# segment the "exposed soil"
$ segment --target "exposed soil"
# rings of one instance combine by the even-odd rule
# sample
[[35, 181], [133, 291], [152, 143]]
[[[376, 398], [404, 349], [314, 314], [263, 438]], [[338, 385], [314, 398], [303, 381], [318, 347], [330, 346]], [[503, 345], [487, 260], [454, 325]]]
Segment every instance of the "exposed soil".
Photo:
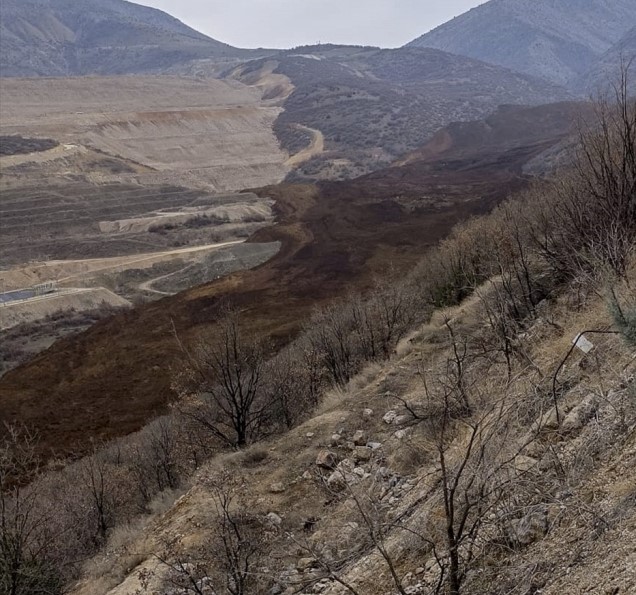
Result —
[[93, 438], [107, 438], [131, 432], [162, 411], [171, 400], [170, 382], [179, 354], [175, 331], [184, 342], [214, 322], [223, 303], [232, 302], [241, 310], [245, 321], [256, 333], [269, 337], [273, 349], [291, 338], [315, 306], [349, 290], [368, 287], [374, 279], [390, 270], [397, 275], [411, 267], [428, 247], [444, 237], [457, 221], [487, 210], [528, 182], [521, 174], [523, 164], [559, 140], [554, 138], [501, 152], [488, 148], [460, 158], [449, 158], [443, 153], [434, 161], [422, 161], [385, 170], [348, 183], [332, 183], [320, 185], [283, 185], [262, 189], [260, 194], [276, 199], [277, 225], [257, 232], [251, 239], [256, 242], [281, 241], [281, 251], [266, 264], [146, 305], [95, 325], [84, 334], [61, 341], [29, 363], [6, 374], [0, 383], [0, 421], [22, 421], [40, 432], [43, 448], [56, 448], [58, 453], [82, 452]]
[[47, 136], [60, 142], [99, 150], [153, 169], [159, 174], [170, 174], [170, 183], [201, 185], [219, 192], [273, 183], [282, 180], [288, 171], [284, 164], [288, 156], [280, 147], [272, 128], [282, 108], [265, 104], [262, 100], [262, 90], [233, 81], [203, 80], [173, 76], [137, 76], [133, 77], [91, 77], [48, 79], [6, 79], [0, 87], [0, 102], [2, 106], [2, 134], [21, 134], [25, 136]]
[[32, 322], [49, 317], [59, 312], [73, 312], [92, 311], [101, 307], [122, 308], [130, 306], [129, 302], [123, 298], [104, 288], [99, 287], [95, 288], [70, 288], [22, 301], [15, 301], [3, 304], [0, 308], [0, 327], [1, 331], [23, 324]]
[[[3, 199], [0, 208], [0, 263], [6, 267], [50, 259], [77, 259], [137, 255], [141, 252], [164, 251], [219, 242], [246, 236], [240, 233], [240, 226], [246, 226], [252, 234], [253, 220], [260, 219], [262, 226], [271, 215], [268, 202], [249, 194], [216, 195], [202, 190], [195, 190], [173, 185], [146, 186], [122, 183], [96, 184], [80, 180], [57, 179], [46, 185], [24, 186], [2, 189]], [[217, 213], [222, 218], [208, 219], [209, 225], [199, 226], [190, 223], [198, 214]], [[159, 229], [161, 217], [166, 223], [163, 229]]]
[[318, 130], [312, 129], [301, 125], [297, 125], [297, 128], [302, 132], [308, 135], [311, 139], [307, 147], [304, 148], [289, 158], [285, 164], [289, 167], [295, 167], [312, 158], [319, 155], [324, 151], [325, 141], [323, 133]]

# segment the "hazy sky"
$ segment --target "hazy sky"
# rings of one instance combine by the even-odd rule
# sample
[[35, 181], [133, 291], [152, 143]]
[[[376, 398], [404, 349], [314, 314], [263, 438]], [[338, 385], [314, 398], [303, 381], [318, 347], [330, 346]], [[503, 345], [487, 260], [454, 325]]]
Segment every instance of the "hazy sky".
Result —
[[240, 47], [271, 47], [284, 48], [321, 42], [342, 43], [388, 47], [398, 47], [440, 24], [486, 0], [136, 0], [140, 3], [162, 9], [196, 29], [218, 40]]

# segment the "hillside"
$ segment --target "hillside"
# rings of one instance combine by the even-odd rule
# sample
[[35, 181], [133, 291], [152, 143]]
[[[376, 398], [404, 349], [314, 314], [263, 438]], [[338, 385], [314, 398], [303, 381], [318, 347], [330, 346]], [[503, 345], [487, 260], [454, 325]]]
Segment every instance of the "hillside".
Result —
[[291, 180], [324, 179], [348, 179], [384, 167], [403, 154], [420, 146], [436, 131], [453, 121], [479, 119], [491, 113], [501, 104], [540, 104], [569, 99], [569, 94], [560, 87], [489, 64], [435, 50], [414, 48], [391, 50], [326, 45], [298, 48], [272, 58], [243, 64], [227, 76], [254, 85], [273, 76], [289, 80], [294, 88], [282, 102], [284, 109], [274, 127], [283, 147], [293, 153], [309, 143], [306, 129], [318, 130], [324, 137], [324, 151], [299, 167]]
[[[621, 59], [627, 64], [632, 61], [631, 73], [633, 73], [636, 56], [636, 25], [622, 37], [622, 38], [597, 60], [589, 73], [582, 77], [578, 84], [581, 92], [595, 93], [607, 91], [607, 87], [619, 80]], [[631, 84], [632, 93], [636, 93], [636, 79], [632, 75], [629, 80]]]
[[[250, 536], [255, 548], [253, 565], [260, 563], [254, 593], [361, 595], [430, 594], [448, 570], [444, 538], [443, 488], [457, 477], [455, 530], [467, 505], [470, 523], [462, 539], [462, 568], [467, 569], [459, 592], [474, 595], [524, 595], [535, 592], [556, 595], [633, 593], [636, 588], [634, 541], [636, 537], [636, 463], [634, 383], [626, 380], [634, 371], [633, 351], [616, 337], [596, 337], [597, 355], [572, 354], [571, 369], [559, 383], [563, 422], [558, 425], [538, 386], [548, 388], [540, 374], [553, 372], [582, 326], [612, 324], [603, 303], [595, 299], [572, 315], [570, 297], [565, 295], [542, 304], [542, 316], [524, 327], [525, 355], [538, 365], [535, 371], [516, 363], [514, 380], [507, 379], [503, 364], [476, 363], [479, 341], [488, 341], [488, 331], [478, 322], [483, 315], [483, 293], [454, 308], [436, 312], [430, 323], [417, 328], [389, 363], [370, 365], [344, 388], [332, 391], [307, 421], [283, 435], [241, 452], [221, 455], [199, 469], [193, 482], [174, 503], [167, 491], [169, 506], [125, 530], [115, 532], [104, 551], [86, 568], [72, 595], [128, 595], [148, 584], [148, 591], [164, 592], [206, 577], [222, 585], [225, 557], [211, 545], [219, 542], [218, 525], [223, 519], [218, 499], [231, 496], [247, 532], [250, 520], [259, 530]], [[441, 423], [436, 386], [427, 397], [423, 383], [423, 368], [432, 385], [455, 360], [445, 321], [450, 319], [456, 336], [474, 349], [467, 358], [470, 393], [483, 399], [472, 416], [453, 420], [443, 443], [448, 475], [444, 484], [437, 449], [442, 442], [435, 423]], [[471, 428], [477, 428], [485, 450], [467, 458]], [[498, 489], [479, 498], [474, 492], [494, 484]], [[504, 399], [508, 406], [498, 418], [491, 413]], [[469, 463], [463, 476], [457, 469], [464, 459]], [[472, 556], [465, 551], [472, 542], [477, 549]], [[481, 516], [483, 523], [473, 530], [472, 522]]]
[[0, 76], [56, 76], [98, 74], [116, 74], [159, 71], [198, 58], [225, 58], [237, 55], [240, 51], [197, 32], [164, 12], [121, 0], [3, 0], [0, 16]]
[[[93, 331], [65, 344], [65, 358], [40, 357], [40, 368], [62, 369], [65, 392], [48, 414], [46, 431], [63, 432], [68, 419], [55, 417], [58, 409], [88, 413], [82, 428], [85, 433], [101, 420], [103, 405], [74, 392], [79, 378], [101, 377], [109, 388], [127, 379], [128, 390], [118, 402], [111, 393], [110, 420], [122, 423], [120, 405], [141, 400], [140, 388], [167, 369], [176, 400], [165, 414], [131, 435], [96, 446], [87, 456], [38, 468], [36, 439], [26, 431], [6, 429], [0, 453], [5, 540], [0, 559], [10, 571], [0, 575], [2, 592], [89, 595], [197, 594], [348, 595], [620, 595], [636, 589], [636, 384], [635, 199], [636, 106], [623, 95], [620, 113], [601, 133], [580, 135], [586, 154], [607, 165], [601, 172], [575, 156], [570, 170], [530, 185], [518, 174], [527, 158], [559, 139], [523, 147], [522, 134], [494, 133], [509, 150], [491, 151], [460, 126], [448, 132], [446, 148], [428, 146], [416, 186], [401, 185], [416, 162], [408, 164], [384, 192], [354, 188], [355, 199], [340, 191], [351, 183], [267, 189], [279, 199], [279, 228], [260, 233], [288, 235], [282, 258], [253, 272], [252, 281], [277, 280], [278, 313], [262, 286], [223, 312], [219, 291], [228, 294], [245, 280], [238, 277], [186, 293], [193, 310], [188, 330], [183, 296], [118, 320], [97, 325], [118, 347], [96, 358], [95, 344], [107, 352], [106, 339]], [[309, 296], [314, 313], [281, 351], [270, 349], [283, 330], [271, 327], [273, 315], [290, 325], [292, 304], [300, 313], [303, 291]], [[351, 272], [388, 269], [396, 273], [358, 293]], [[333, 295], [341, 273], [348, 277], [347, 294], [324, 304], [325, 291]], [[449, 226], [450, 219], [497, 203], [492, 212]], [[503, 131], [514, 117], [504, 111], [489, 124]], [[161, 332], [172, 337], [173, 355], [161, 352]], [[401, 248], [410, 250], [413, 267], [397, 259]], [[499, 199], [504, 188], [513, 192], [505, 202]], [[530, 119], [532, 111], [518, 112], [519, 120]], [[472, 151], [457, 146], [465, 136]], [[254, 314], [267, 308], [265, 322]], [[17, 406], [32, 398], [23, 392]], [[129, 332], [128, 350], [120, 345]]]
[[[284, 243], [278, 255], [256, 270], [230, 276], [112, 318], [73, 338], [63, 340], [27, 364], [8, 373], [0, 380], [1, 421], [21, 420], [40, 431], [44, 448], [54, 446], [60, 451], [85, 447], [92, 433], [108, 437], [130, 433], [166, 407], [171, 398], [171, 363], [178, 354], [173, 324], [183, 337], [192, 337], [217, 319], [220, 304], [230, 301], [240, 306], [253, 331], [270, 337], [274, 346], [289, 341], [317, 305], [358, 287], [369, 287], [376, 275], [408, 270], [419, 258], [422, 250], [443, 238], [457, 221], [492, 208], [511, 192], [529, 183], [522, 173], [523, 165], [568, 135], [580, 109], [572, 103], [555, 108], [509, 108], [492, 117], [489, 125], [498, 130], [499, 147], [459, 125], [450, 128], [446, 136], [452, 140], [433, 154], [402, 166], [392, 167], [349, 182], [330, 182], [317, 186], [280, 185], [261, 190], [258, 194], [276, 199], [277, 226], [258, 232], [251, 241]], [[90, 413], [90, 419], [71, 413], [81, 401]], [[545, 125], [534, 128], [524, 123], [531, 117]]]
[[408, 47], [428, 47], [468, 56], [549, 80], [555, 83], [576, 88], [576, 81], [593, 67], [595, 61], [622, 37], [636, 22], [636, 4], [630, 0], [539, 0], [490, 0], [411, 42]]

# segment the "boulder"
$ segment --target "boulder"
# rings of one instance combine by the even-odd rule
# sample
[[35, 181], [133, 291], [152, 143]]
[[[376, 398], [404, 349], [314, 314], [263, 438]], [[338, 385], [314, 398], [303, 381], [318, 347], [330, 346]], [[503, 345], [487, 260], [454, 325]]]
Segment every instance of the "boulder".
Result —
[[359, 430], [355, 432], [355, 433], [352, 440], [353, 440], [354, 445], [359, 446], [365, 446], [367, 441], [367, 437], [365, 432], [361, 430]]
[[355, 468], [352, 462], [348, 459], [344, 459], [331, 474], [327, 480], [327, 486], [334, 491], [342, 491], [349, 485], [354, 485], [360, 481], [360, 477], [353, 472]]
[[356, 446], [353, 452], [353, 457], [356, 462], [367, 462], [371, 460], [372, 454], [372, 450], [364, 446]]
[[364, 419], [368, 419], [372, 417], [374, 412], [373, 411], [373, 410], [369, 408], [365, 408], [363, 411], [363, 415], [362, 413]]
[[300, 558], [297, 563], [296, 567], [298, 571], [303, 572], [312, 568], [313, 568], [316, 562], [315, 558], [304, 557], [306, 558]]
[[514, 521], [510, 524], [509, 539], [513, 546], [520, 547], [527, 546], [540, 540], [548, 533], [548, 511], [544, 508], [540, 508], [529, 513], [522, 518]]
[[389, 410], [383, 417], [383, 419], [384, 423], [388, 424], [392, 424], [398, 416], [397, 412], [392, 410]]
[[590, 394], [585, 398], [576, 406], [570, 411], [563, 421], [562, 425], [562, 429], [567, 432], [571, 432], [581, 429], [592, 417], [595, 413], [598, 407], [598, 399], [595, 394]]
[[334, 469], [338, 463], [338, 459], [336, 455], [332, 452], [327, 450], [323, 450], [317, 455], [316, 462], [316, 466], [326, 469]]
[[273, 512], [271, 512], [266, 515], [267, 520], [270, 525], [278, 527], [282, 524], [282, 518], [277, 514]]
[[286, 489], [285, 485], [281, 482], [275, 482], [277, 483], [273, 483], [270, 487], [270, 493], [277, 494], [282, 493], [286, 491]]

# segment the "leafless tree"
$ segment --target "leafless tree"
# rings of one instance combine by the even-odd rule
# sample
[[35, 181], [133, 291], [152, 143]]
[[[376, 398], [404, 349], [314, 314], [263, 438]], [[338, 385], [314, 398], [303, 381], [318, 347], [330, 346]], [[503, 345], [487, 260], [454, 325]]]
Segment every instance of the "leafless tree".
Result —
[[181, 593], [201, 595], [212, 593], [231, 595], [251, 595], [267, 587], [273, 577], [262, 572], [261, 567], [264, 561], [266, 532], [262, 522], [257, 516], [250, 514], [240, 499], [240, 493], [244, 488], [235, 484], [230, 476], [227, 476], [208, 484], [214, 509], [211, 521], [211, 529], [209, 538], [194, 550], [185, 551], [177, 538], [165, 543], [164, 551], [157, 556], [160, 562], [169, 569], [168, 579]]
[[266, 399], [264, 384], [265, 359], [262, 346], [258, 342], [244, 338], [237, 312], [228, 312], [215, 328], [214, 335], [198, 342], [192, 350], [184, 350], [187, 381], [185, 387], [179, 387], [182, 393], [195, 393], [201, 397], [202, 405], [183, 409], [185, 413], [202, 424], [218, 439], [227, 445], [241, 447], [260, 436], [266, 427], [272, 404]]
[[563, 175], [554, 185], [554, 199], [546, 201], [542, 218], [536, 234], [541, 252], [557, 273], [566, 278], [571, 278], [582, 272], [589, 274], [597, 273], [599, 268], [605, 268], [618, 277], [623, 277], [636, 241], [636, 100], [629, 95], [630, 64], [623, 63], [620, 78], [609, 94], [597, 100], [595, 117], [592, 122], [581, 126], [579, 137], [579, 149], [573, 172], [568, 176]]
[[125, 456], [120, 464], [130, 469], [137, 490], [141, 498], [142, 510], [147, 505], [155, 494], [166, 489], [174, 489], [180, 486], [181, 478], [181, 471], [180, 467], [186, 465], [179, 462], [179, 434], [177, 430], [177, 415], [160, 418], [152, 422], [135, 436], [127, 440]]
[[112, 471], [103, 452], [98, 450], [94, 455], [86, 457], [80, 462], [79, 471], [79, 477], [83, 488], [87, 491], [90, 510], [90, 517], [94, 526], [94, 539], [97, 545], [105, 541], [108, 530], [114, 525], [116, 516], [116, 504], [113, 491]]
[[38, 466], [35, 437], [27, 431], [7, 426], [3, 442], [0, 446], [0, 592], [10, 595], [50, 595], [61, 593], [62, 587], [61, 570], [52, 555], [56, 536], [51, 533], [49, 525], [50, 506], [42, 506], [36, 486], [24, 486], [23, 482], [34, 481]]
[[308, 339], [313, 349], [321, 358], [330, 378], [334, 384], [344, 386], [352, 377], [356, 371], [357, 364], [355, 350], [351, 336], [354, 325], [352, 318], [348, 315], [344, 302], [340, 301], [317, 311], [311, 319], [305, 330]]

